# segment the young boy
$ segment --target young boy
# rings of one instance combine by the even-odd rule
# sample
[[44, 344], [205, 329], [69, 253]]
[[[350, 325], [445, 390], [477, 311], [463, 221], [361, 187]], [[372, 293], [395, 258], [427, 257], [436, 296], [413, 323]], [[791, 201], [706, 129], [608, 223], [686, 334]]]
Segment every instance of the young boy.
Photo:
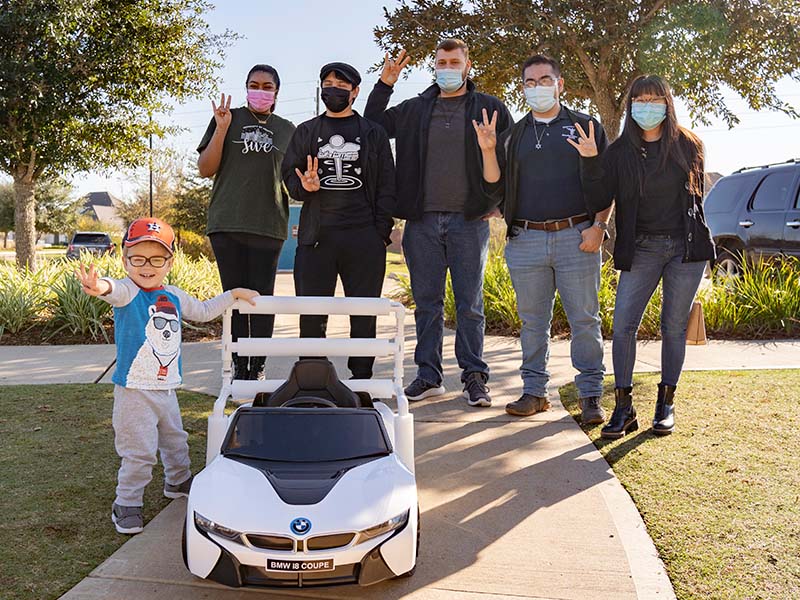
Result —
[[258, 292], [238, 287], [203, 302], [170, 285], [162, 285], [172, 266], [175, 237], [171, 226], [158, 218], [140, 218], [131, 223], [123, 240], [123, 265], [129, 277], [122, 279], [98, 278], [92, 264], [87, 271], [82, 264], [76, 274], [87, 294], [101, 298], [114, 307], [117, 360], [112, 380], [115, 384], [112, 422], [115, 433], [115, 448], [121, 459], [115, 500], [112, 506], [112, 520], [118, 532], [126, 534], [140, 533], [143, 528], [142, 506], [144, 489], [151, 479], [157, 451], [161, 453], [165, 474], [164, 495], [169, 498], [188, 496], [192, 478], [186, 433], [183, 428], [175, 390], [181, 383], [181, 319], [205, 322], [216, 318], [238, 298], [252, 303]]

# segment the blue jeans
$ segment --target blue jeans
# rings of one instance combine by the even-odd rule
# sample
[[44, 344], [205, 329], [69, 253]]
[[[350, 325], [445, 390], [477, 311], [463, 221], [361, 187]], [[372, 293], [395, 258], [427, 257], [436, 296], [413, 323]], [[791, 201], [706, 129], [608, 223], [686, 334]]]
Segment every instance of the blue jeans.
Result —
[[648, 302], [658, 286], [659, 281], [663, 280], [663, 294], [660, 325], [662, 341], [661, 359], [662, 383], [676, 387], [682, 370], [685, 355], [686, 329], [691, 306], [705, 269], [705, 262], [682, 262], [684, 243], [682, 239], [665, 236], [637, 236], [635, 251], [630, 271], [621, 271], [616, 297], [613, 325], [613, 337], [612, 352], [616, 387], [630, 387], [636, 356], [636, 335]]
[[602, 395], [602, 384], [605, 368], [603, 364], [603, 347], [598, 297], [600, 278], [601, 253], [585, 253], [578, 248], [582, 240], [581, 232], [592, 223], [584, 223], [556, 232], [548, 232], [512, 227], [512, 236], [506, 245], [505, 254], [516, 296], [519, 316], [522, 321], [521, 341], [523, 357], [521, 372], [524, 393], [542, 397], [546, 397], [549, 374], [547, 370], [552, 316], [556, 290], [558, 290], [571, 330], [570, 352], [573, 366], [579, 372], [574, 381], [582, 398]]
[[464, 380], [467, 373], [478, 372], [488, 375], [489, 369], [482, 357], [485, 323], [483, 304], [483, 280], [489, 240], [489, 223], [480, 219], [468, 221], [460, 213], [446, 212], [426, 212], [421, 220], [406, 221], [402, 244], [408, 268], [415, 305], [417, 343], [415, 353], [415, 362], [418, 368], [417, 377], [430, 384], [439, 385], [443, 379], [442, 366], [442, 352], [444, 321], [444, 301], [447, 269], [450, 269], [456, 308], [456, 330], [455, 353]]

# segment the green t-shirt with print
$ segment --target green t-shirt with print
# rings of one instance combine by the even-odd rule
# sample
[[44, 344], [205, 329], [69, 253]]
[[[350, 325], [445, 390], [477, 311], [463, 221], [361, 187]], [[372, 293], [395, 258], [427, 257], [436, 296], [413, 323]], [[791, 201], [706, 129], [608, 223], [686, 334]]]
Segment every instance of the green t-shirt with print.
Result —
[[[280, 169], [282, 160], [295, 128], [291, 122], [272, 113], [263, 124], [247, 107], [231, 109], [231, 123], [225, 137], [220, 165], [215, 176], [208, 213], [207, 234], [218, 232], [245, 232], [283, 240], [287, 239], [288, 215], [288, 197], [282, 182]], [[199, 153], [209, 144], [217, 125], [213, 117], [197, 149]]]

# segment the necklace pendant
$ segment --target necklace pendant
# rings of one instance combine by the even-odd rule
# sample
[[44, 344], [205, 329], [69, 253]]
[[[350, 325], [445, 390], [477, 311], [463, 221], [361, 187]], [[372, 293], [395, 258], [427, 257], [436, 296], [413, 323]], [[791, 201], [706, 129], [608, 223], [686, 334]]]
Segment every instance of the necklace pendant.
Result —
[[445, 128], [448, 129], [450, 128], [450, 122], [445, 122]]
[[540, 143], [537, 143], [535, 146], [536, 149], [539, 150], [540, 150], [542, 146], [541, 145]]

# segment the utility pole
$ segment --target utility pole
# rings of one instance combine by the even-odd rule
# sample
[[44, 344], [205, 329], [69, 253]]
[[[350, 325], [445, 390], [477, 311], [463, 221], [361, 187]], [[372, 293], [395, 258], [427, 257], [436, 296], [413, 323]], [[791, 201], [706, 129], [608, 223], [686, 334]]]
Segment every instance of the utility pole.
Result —
[[148, 154], [149, 162], [149, 216], [153, 218], [153, 165], [152, 154], [153, 146], [152, 123], [152, 113], [149, 113], [149, 156]]

